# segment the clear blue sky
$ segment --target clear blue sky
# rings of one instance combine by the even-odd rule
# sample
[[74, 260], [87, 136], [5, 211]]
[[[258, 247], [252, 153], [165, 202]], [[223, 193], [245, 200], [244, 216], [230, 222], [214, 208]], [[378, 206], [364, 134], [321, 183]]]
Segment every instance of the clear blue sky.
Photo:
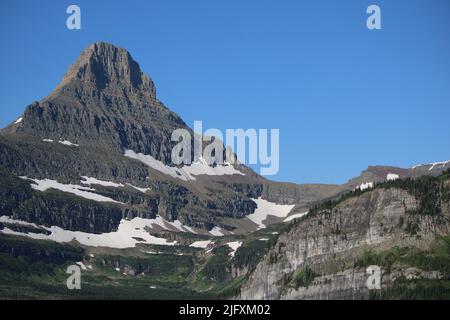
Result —
[[[371, 0], [315, 1], [283, 0], [241, 0], [61, 1], [33, 1], [1, 0], [0, 5], [0, 97], [1, 101], [0, 128], [15, 120], [28, 104], [49, 94], [61, 80], [68, 67], [85, 47], [96, 41], [106, 41], [127, 48], [145, 71], [155, 80], [159, 99], [176, 112], [192, 127], [194, 120], [203, 120], [205, 128], [279, 128], [281, 136], [280, 172], [273, 180], [300, 182], [341, 183], [358, 174], [369, 165], [382, 164], [408, 167], [418, 163], [450, 160], [450, 0]], [[366, 27], [366, 9], [369, 4], [378, 4], [382, 11], [382, 31], [369, 31]], [[82, 31], [66, 30], [66, 9], [69, 4], [78, 4], [82, 11]]]

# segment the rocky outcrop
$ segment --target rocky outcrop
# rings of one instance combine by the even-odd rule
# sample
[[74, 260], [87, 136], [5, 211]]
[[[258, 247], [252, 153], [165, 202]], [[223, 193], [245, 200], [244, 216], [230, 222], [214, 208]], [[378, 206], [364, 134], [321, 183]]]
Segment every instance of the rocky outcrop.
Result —
[[358, 270], [350, 269], [335, 274], [322, 276], [315, 278], [313, 282], [306, 287], [290, 288], [284, 291], [280, 298], [284, 300], [329, 300], [344, 299], [361, 300], [366, 299], [369, 295], [369, 290], [366, 285], [367, 277], [365, 270]]
[[[321, 299], [325, 298], [338, 299], [360, 299], [370, 297], [366, 284], [367, 276], [364, 269], [354, 267], [354, 261], [364, 252], [370, 249], [380, 250], [397, 246], [426, 246], [438, 234], [449, 234], [449, 220], [445, 213], [438, 216], [423, 215], [417, 213], [418, 203], [417, 198], [404, 190], [393, 188], [378, 188], [344, 200], [333, 208], [313, 211], [307, 216], [291, 224], [290, 229], [280, 235], [275, 245], [258, 265], [241, 292], [239, 299]], [[287, 286], [286, 279], [294, 273], [305, 268], [311, 268], [315, 272], [314, 280], [307, 285], [294, 289]], [[416, 227], [411, 230], [412, 223]]]

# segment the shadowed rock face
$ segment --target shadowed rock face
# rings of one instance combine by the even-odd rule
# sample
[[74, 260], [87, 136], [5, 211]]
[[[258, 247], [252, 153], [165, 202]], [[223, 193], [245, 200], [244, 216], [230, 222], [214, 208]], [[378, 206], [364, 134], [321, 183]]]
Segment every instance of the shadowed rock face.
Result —
[[71, 66], [61, 83], [50, 96], [27, 107], [23, 117], [23, 122], [18, 125], [11, 125], [7, 130], [11, 132], [31, 134], [45, 139], [66, 140], [82, 145], [95, 144], [102, 148], [122, 152], [125, 148], [151, 155], [165, 163], [170, 163], [170, 152], [173, 146], [170, 138], [173, 130], [179, 128], [190, 130], [176, 113], [171, 111], [156, 99], [155, 87], [151, 79], [143, 73], [137, 63], [126, 50], [106, 43], [95, 43], [87, 48], [80, 56], [75, 64]]

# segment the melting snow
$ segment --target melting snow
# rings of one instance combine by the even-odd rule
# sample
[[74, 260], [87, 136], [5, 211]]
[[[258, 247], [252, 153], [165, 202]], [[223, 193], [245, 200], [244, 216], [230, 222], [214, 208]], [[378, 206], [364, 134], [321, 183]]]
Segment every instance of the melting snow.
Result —
[[[139, 243], [163, 245], [168, 245], [173, 246], [176, 242], [168, 242], [168, 240], [150, 235], [144, 228], [150, 225], [149, 219], [135, 218], [131, 220], [121, 220], [117, 231], [100, 234], [94, 234], [77, 231], [73, 231], [65, 230], [59, 227], [54, 226], [50, 227], [41, 227], [51, 232], [51, 234], [47, 235], [39, 233], [23, 233], [14, 231], [7, 228], [0, 230], [1, 233], [25, 236], [35, 239], [50, 240], [62, 243], [68, 242], [75, 240], [84, 245], [88, 246], [118, 248], [122, 249], [134, 247]], [[25, 222], [5, 217], [0, 217], [1, 222], [19, 223], [36, 226], [35, 224]], [[137, 240], [134, 238], [143, 239], [144, 242]]]
[[18, 124], [22, 122], [23, 120], [23, 118], [21, 117], [17, 119], [14, 123], [14, 124]]
[[440, 166], [443, 168], [449, 163], [450, 163], [450, 160], [443, 162], [438, 162], [426, 164], [421, 164], [413, 166], [412, 169], [415, 169], [422, 166], [430, 166], [429, 171], [433, 170], [435, 167]]
[[[60, 140], [56, 142], [58, 142], [58, 143], [68, 146], [74, 146], [78, 147], [80, 145], [71, 142], [67, 140]], [[55, 141], [51, 139], [42, 139], [42, 141], [46, 142], [50, 142], [51, 143]]]
[[226, 244], [232, 249], [232, 250], [233, 251], [228, 254], [232, 257], [234, 257], [234, 256], [238, 248], [242, 245], [242, 241], [233, 241], [235, 242], [230, 242]]
[[231, 165], [219, 165], [215, 167], [210, 166], [202, 159], [188, 166], [184, 166], [181, 168], [173, 167], [165, 165], [165, 164], [149, 155], [145, 155], [141, 153], [136, 153], [132, 150], [126, 149], [124, 155], [127, 157], [138, 160], [150, 167], [156, 170], [172, 177], [180, 179], [186, 181], [192, 180], [196, 180], [195, 176], [202, 175], [232, 175], [236, 174], [243, 175], [245, 174], [237, 170]]
[[57, 141], [60, 143], [67, 146], [74, 146], [78, 147], [80, 145], [71, 142], [67, 140], [62, 140], [64, 141]]
[[203, 241], [198, 241], [194, 242], [189, 246], [192, 247], [206, 249], [212, 242], [211, 240], [207, 240]]
[[148, 226], [152, 227], [152, 225], [157, 225], [166, 230], [172, 230], [174, 229], [178, 231], [185, 232], [197, 233], [194, 229], [188, 226], [184, 225], [178, 220], [171, 222], [164, 219], [160, 216], [159, 215], [154, 219], [146, 219], [150, 225]]
[[143, 188], [137, 187], [128, 183], [127, 184], [127, 185], [143, 193], [145, 193], [151, 189], [149, 188]]
[[368, 189], [373, 188], [374, 184], [373, 182], [365, 182], [367, 183], [363, 183], [358, 186], [358, 187], [354, 190], [359, 189], [362, 191]]
[[13, 219], [7, 216], [0, 216], [0, 223], [18, 224], [20, 225], [31, 226], [37, 228], [39, 228], [39, 226], [33, 223], [28, 222], [24, 221], [18, 220]]
[[447, 162], [440, 162], [432, 163], [430, 169], [429, 167], [429, 171], [430, 171], [436, 167], [437, 166], [441, 166], [443, 169], [447, 163], [450, 163], [450, 161], [445, 161]]
[[387, 179], [388, 181], [392, 181], [396, 180], [400, 178], [399, 175], [390, 173], [388, 174], [387, 175]]
[[[83, 186], [70, 184], [63, 184], [51, 179], [42, 179], [44, 180], [33, 179], [25, 177], [20, 178], [34, 181], [36, 184], [31, 185], [33, 189], [40, 191], [44, 191], [53, 188], [65, 192], [71, 193], [84, 198], [101, 202], [106, 202], [123, 203], [112, 199], [92, 192], [90, 191], [95, 191], [95, 189]], [[125, 184], [109, 181], [105, 181], [90, 177], [82, 176], [81, 184], [88, 185], [99, 185], [109, 187], [125, 187]], [[130, 184], [126, 184], [139, 191], [144, 193], [151, 189], [147, 188], [141, 188], [134, 186]]]
[[86, 181], [81, 181], [81, 183], [86, 185], [90, 185], [94, 184], [99, 185], [110, 187], [124, 187], [124, 185], [120, 183], [115, 183], [115, 182], [99, 180], [95, 178], [83, 176], [81, 178], [85, 180]]
[[[125, 187], [125, 185], [121, 183], [116, 183], [116, 182], [100, 180], [92, 177], [82, 176], [81, 178], [85, 180], [80, 182], [83, 184], [88, 185], [100, 185], [108, 187], [117, 187], [115, 188], [121, 187]], [[147, 192], [151, 188], [143, 188], [137, 187], [129, 183], [125, 184], [143, 193]]]
[[299, 213], [288, 216], [287, 218], [282, 221], [284, 222], [289, 222], [295, 219], [300, 218], [308, 214], [308, 212], [302, 212], [304, 213]]
[[32, 188], [39, 191], [45, 191], [49, 189], [54, 189], [73, 194], [87, 199], [96, 201], [101, 202], [108, 202], [121, 203], [110, 198], [89, 191], [96, 191], [90, 188], [77, 185], [69, 184], [63, 184], [58, 182], [54, 180], [46, 179], [41, 180], [37, 179], [33, 179], [25, 177], [21, 177], [19, 178], [32, 181], [36, 183], [31, 185]]
[[282, 218], [286, 217], [289, 213], [296, 205], [282, 205], [270, 202], [266, 200], [261, 198], [255, 199], [251, 199], [258, 205], [254, 213], [247, 216], [248, 220], [249, 219], [258, 225], [258, 230], [267, 227], [263, 223], [267, 218], [270, 215]]
[[211, 231], [209, 231], [210, 234], [214, 236], [221, 237], [219, 236], [224, 236], [224, 234], [223, 230], [219, 227], [215, 226]]

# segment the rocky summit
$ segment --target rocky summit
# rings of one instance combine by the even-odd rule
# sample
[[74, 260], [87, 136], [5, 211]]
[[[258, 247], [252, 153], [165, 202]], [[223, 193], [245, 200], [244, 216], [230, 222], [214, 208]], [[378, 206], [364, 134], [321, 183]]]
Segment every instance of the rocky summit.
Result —
[[[280, 183], [263, 178], [242, 164], [223, 164], [211, 166], [200, 160], [188, 165], [172, 165], [171, 153], [176, 142], [170, 141], [174, 129], [186, 129], [193, 137], [193, 132], [180, 117], [158, 100], [154, 83], [140, 68], [128, 51], [108, 43], [98, 42], [85, 49], [52, 93], [42, 100], [29, 105], [18, 119], [0, 131], [0, 298], [171, 298], [311, 299], [428, 298], [450, 297], [449, 287], [450, 243], [449, 236], [450, 162], [439, 162], [407, 168], [387, 166], [370, 166], [358, 176], [341, 185]], [[74, 264], [80, 267], [84, 275], [83, 292], [69, 292], [60, 285], [66, 283], [66, 267]], [[374, 290], [367, 286], [367, 267], [375, 265], [383, 271], [379, 289]]]
[[60, 84], [51, 95], [39, 102], [32, 103], [23, 114], [23, 121], [7, 128], [7, 132], [33, 135], [43, 139], [64, 140], [83, 145], [96, 145], [104, 149], [119, 151], [129, 149], [151, 155], [165, 163], [170, 163], [171, 132], [177, 128], [187, 128], [181, 118], [157, 100], [155, 87], [151, 79], [142, 72], [138, 64], [126, 50], [104, 43], [97, 43], [88, 47], [71, 67]]

